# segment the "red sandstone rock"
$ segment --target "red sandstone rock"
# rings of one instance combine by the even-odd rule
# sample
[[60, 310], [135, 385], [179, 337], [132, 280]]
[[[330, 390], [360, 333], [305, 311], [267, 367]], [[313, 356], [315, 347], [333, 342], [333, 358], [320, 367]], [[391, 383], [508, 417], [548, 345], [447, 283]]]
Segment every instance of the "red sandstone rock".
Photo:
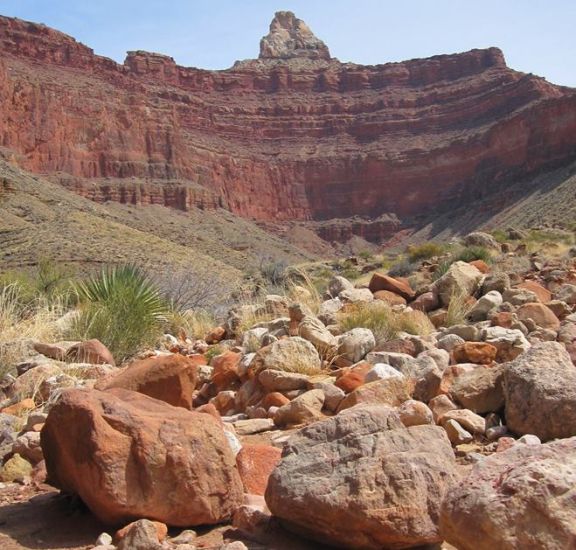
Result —
[[460, 344], [455, 346], [452, 351], [453, 360], [457, 363], [472, 363], [489, 365], [495, 361], [497, 353], [497, 348], [490, 344], [482, 342], [465, 342], [464, 344]]
[[410, 287], [408, 283], [376, 272], [372, 277], [369, 284], [369, 288], [371, 292], [376, 293], [377, 291], [386, 290], [399, 295], [408, 300], [412, 299], [414, 297], [415, 293]]
[[279, 448], [266, 445], [253, 445], [245, 444], [237, 455], [236, 460], [237, 467], [244, 486], [245, 493], [260, 495], [264, 495], [268, 481], [270, 475], [280, 460], [282, 452]]
[[478, 269], [481, 273], [486, 274], [490, 272], [490, 267], [482, 260], [474, 260], [470, 262], [469, 263]]
[[491, 318], [491, 322], [493, 326], [497, 326], [505, 328], [510, 328], [514, 322], [513, 314], [511, 312], [507, 312], [498, 312], [494, 314]]
[[219, 423], [209, 416], [169, 405], [136, 392], [115, 388], [105, 392], [94, 390], [67, 390], [51, 409], [41, 434], [41, 441], [50, 482], [66, 492], [78, 495], [102, 522], [114, 525], [144, 517], [174, 526], [189, 526], [218, 523], [229, 518], [242, 501], [242, 484], [236, 469], [234, 455]]
[[[110, 200], [134, 204], [162, 204], [180, 209], [225, 207], [238, 214], [261, 220], [322, 220], [360, 215], [376, 218], [389, 211], [400, 218], [430, 212], [475, 198], [478, 188], [502, 198], [509, 182], [573, 160], [576, 129], [576, 95], [574, 91], [507, 68], [502, 52], [496, 48], [373, 66], [343, 64], [331, 59], [320, 45], [311, 51], [317, 59], [304, 59], [298, 54], [308, 50], [306, 39], [295, 47], [296, 59], [264, 59], [242, 62], [223, 72], [180, 67], [169, 56], [131, 51], [123, 64], [95, 55], [92, 50], [60, 32], [16, 19], [0, 17], [0, 120], [3, 147], [16, 153], [15, 160], [28, 170], [50, 174], [77, 192], [99, 202]], [[399, 230], [399, 222], [390, 221], [374, 233], [380, 239]]]
[[347, 368], [343, 369], [342, 374], [336, 379], [335, 385], [347, 393], [351, 392], [364, 384], [365, 376], [369, 370], [374, 366], [369, 363], [363, 362], [352, 368]]
[[238, 371], [238, 367], [241, 357], [242, 357], [240, 353], [229, 351], [215, 357], [210, 364], [213, 367], [212, 380], [218, 390], [218, 391], [228, 389], [232, 383], [239, 380]]
[[132, 363], [127, 367], [111, 377], [103, 379], [96, 384], [96, 389], [103, 390], [108, 390], [112, 388], [121, 388], [141, 393], [178, 407], [192, 408], [193, 394], [197, 384], [197, 361], [193, 358], [180, 355], [169, 355], [149, 358]]
[[291, 401], [287, 397], [279, 392], [272, 392], [267, 394], [262, 401], [262, 405], [267, 411], [271, 407], [281, 407], [285, 405]]

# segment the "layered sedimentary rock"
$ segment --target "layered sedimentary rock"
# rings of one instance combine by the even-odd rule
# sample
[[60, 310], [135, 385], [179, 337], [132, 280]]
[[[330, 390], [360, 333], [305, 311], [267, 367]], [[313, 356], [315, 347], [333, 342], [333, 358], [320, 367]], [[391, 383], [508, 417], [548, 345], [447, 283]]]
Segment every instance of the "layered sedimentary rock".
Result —
[[[139, 204], [160, 203], [186, 210], [192, 206], [225, 207], [236, 213], [262, 221], [305, 220], [396, 215], [402, 220], [502, 191], [513, 181], [576, 159], [576, 91], [507, 68], [502, 52], [495, 48], [376, 66], [362, 66], [331, 59], [328, 48], [291, 14], [282, 11], [274, 18], [269, 35], [262, 40], [260, 59], [239, 62], [224, 72], [179, 67], [171, 57], [139, 51], [129, 53], [123, 65], [94, 54], [92, 50], [63, 34], [43, 26], [0, 16], [0, 148], [11, 151], [15, 160], [26, 169], [59, 177], [80, 193], [99, 201], [114, 200]], [[368, 231], [368, 238], [379, 240], [398, 230], [398, 224], [388, 223]], [[349, 230], [329, 229], [327, 237], [345, 238]]]

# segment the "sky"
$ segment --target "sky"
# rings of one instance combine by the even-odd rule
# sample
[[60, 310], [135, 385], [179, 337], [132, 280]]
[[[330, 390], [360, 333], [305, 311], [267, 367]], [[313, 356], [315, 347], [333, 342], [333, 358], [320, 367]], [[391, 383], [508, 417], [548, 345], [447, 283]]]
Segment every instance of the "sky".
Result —
[[378, 64], [494, 46], [502, 48], [510, 68], [543, 76], [553, 83], [576, 87], [576, 0], [246, 0], [0, 0], [0, 14], [42, 23], [71, 35], [98, 53], [122, 63], [128, 50], [146, 50], [173, 56], [179, 65], [211, 69], [228, 69], [236, 60], [258, 57], [260, 39], [267, 31], [275, 10], [290, 10], [306, 22], [316, 35], [327, 43], [333, 56], [341, 60], [364, 64]]

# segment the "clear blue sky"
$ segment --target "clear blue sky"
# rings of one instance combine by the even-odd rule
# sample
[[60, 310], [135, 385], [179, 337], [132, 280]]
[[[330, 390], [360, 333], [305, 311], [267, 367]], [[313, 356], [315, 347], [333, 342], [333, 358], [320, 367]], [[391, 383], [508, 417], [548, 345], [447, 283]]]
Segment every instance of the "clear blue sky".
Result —
[[172, 55], [180, 65], [218, 69], [230, 67], [236, 59], [257, 58], [259, 39], [266, 33], [274, 11], [291, 10], [307, 22], [317, 36], [326, 42], [334, 56], [343, 61], [373, 64], [468, 50], [474, 48], [497, 46], [503, 50], [509, 66], [515, 69], [540, 75], [552, 82], [576, 87], [576, 0], [256, 0], [0, 0], [0, 14], [41, 22], [70, 34], [99, 53], [122, 62], [126, 51], [140, 49]]

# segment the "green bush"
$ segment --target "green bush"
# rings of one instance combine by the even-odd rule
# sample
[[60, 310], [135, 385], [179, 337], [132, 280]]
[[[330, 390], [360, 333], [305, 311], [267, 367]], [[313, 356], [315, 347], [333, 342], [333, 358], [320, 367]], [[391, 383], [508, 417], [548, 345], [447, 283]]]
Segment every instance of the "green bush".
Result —
[[71, 336], [78, 339], [96, 338], [106, 345], [119, 363], [141, 351], [144, 347], [152, 345], [161, 336], [163, 323], [165, 323], [169, 308], [156, 286], [135, 266], [119, 266], [105, 269], [98, 275], [76, 285], [80, 308], [79, 314], [73, 324]]
[[441, 255], [445, 252], [445, 247], [440, 244], [432, 242], [428, 242], [418, 245], [410, 245], [407, 250], [408, 256], [409, 261], [413, 263], [430, 258]]

